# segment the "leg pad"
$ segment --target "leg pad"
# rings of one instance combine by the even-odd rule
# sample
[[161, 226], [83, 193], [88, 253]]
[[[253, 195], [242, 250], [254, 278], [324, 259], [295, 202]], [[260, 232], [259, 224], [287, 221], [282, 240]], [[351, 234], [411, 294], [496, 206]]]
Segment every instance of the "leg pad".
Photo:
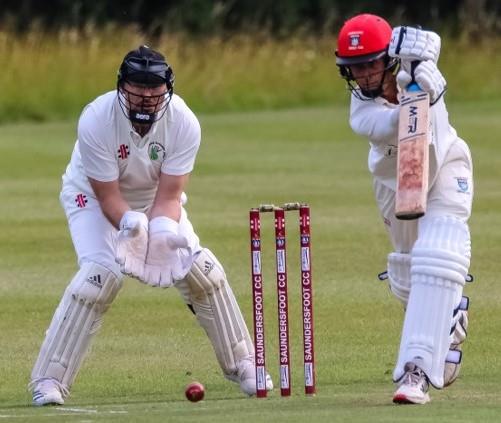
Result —
[[111, 271], [97, 263], [88, 262], [83, 264], [67, 288], [58, 307], [48, 330], [39, 355], [32, 372], [32, 381], [48, 378], [52, 378], [59, 382], [67, 389], [71, 386], [87, 351], [91, 340], [101, 325], [103, 316], [120, 289], [122, 283], [121, 279]]

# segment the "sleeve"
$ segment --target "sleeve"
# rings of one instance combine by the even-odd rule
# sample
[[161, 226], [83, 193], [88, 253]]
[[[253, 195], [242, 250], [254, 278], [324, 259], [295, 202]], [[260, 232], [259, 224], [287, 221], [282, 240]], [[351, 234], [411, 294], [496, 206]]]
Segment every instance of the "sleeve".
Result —
[[98, 117], [92, 107], [88, 106], [84, 110], [80, 118], [78, 126], [78, 143], [83, 166], [86, 176], [99, 181], [106, 182], [117, 180], [119, 176], [119, 171], [117, 162], [115, 156], [107, 144], [105, 135], [106, 131], [101, 120]]
[[362, 101], [352, 96], [350, 111], [350, 125], [353, 131], [358, 134], [369, 138], [373, 143], [378, 144], [386, 143], [394, 140], [398, 132], [398, 125], [399, 107], [391, 108], [373, 101]]
[[179, 124], [174, 126], [169, 136], [170, 141], [167, 151], [166, 157], [162, 164], [161, 171], [166, 174], [173, 175], [182, 175], [190, 173], [193, 170], [196, 157], [201, 141], [201, 128], [198, 120], [191, 110], [187, 106]]

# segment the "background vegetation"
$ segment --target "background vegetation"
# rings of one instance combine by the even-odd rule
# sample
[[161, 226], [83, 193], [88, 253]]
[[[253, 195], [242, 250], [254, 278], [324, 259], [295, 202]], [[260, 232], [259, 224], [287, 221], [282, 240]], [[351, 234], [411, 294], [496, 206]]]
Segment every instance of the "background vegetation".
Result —
[[147, 43], [165, 53], [176, 73], [176, 89], [196, 112], [282, 108], [340, 104], [346, 101], [343, 81], [338, 77], [333, 55], [336, 45], [336, 34], [344, 19], [360, 11], [379, 13], [395, 24], [419, 22], [440, 32], [444, 38], [440, 65], [449, 83], [448, 101], [491, 101], [501, 98], [501, 83], [496, 70], [501, 68], [500, 1], [448, 1], [400, 2], [396, 5], [385, 2], [353, 1], [348, 3], [331, 0], [271, 2], [189, 0], [176, 2], [138, 1], [57, 1], [3, 0], [0, 10], [0, 123], [22, 120], [48, 120], [75, 119], [84, 105], [103, 92], [114, 88], [117, 69], [125, 53], [143, 43]]
[[433, 0], [388, 2], [368, 0], [289, 0], [285, 1], [265, 0], [186, 0], [178, 1], [142, 0], [47, 0], [43, 2], [36, 0], [3, 0], [0, 12], [0, 19], [4, 24], [17, 31], [24, 31], [34, 26], [55, 30], [65, 27], [82, 28], [89, 24], [100, 27], [112, 22], [119, 25], [137, 25], [141, 30], [155, 35], [180, 31], [192, 34], [214, 34], [265, 31], [278, 36], [290, 35], [293, 31], [305, 31], [311, 33], [335, 33], [346, 17], [361, 12], [372, 12], [406, 24], [419, 24], [447, 30], [455, 34], [467, 32], [472, 36], [501, 30], [501, 25], [498, 19], [501, 13], [500, 3], [496, 0]]

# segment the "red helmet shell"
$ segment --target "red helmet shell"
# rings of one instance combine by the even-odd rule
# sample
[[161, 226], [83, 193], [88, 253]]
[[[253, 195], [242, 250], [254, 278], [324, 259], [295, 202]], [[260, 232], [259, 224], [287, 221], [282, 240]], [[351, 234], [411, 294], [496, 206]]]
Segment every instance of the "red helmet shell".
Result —
[[336, 51], [336, 63], [339, 65], [349, 65], [359, 63], [369, 62], [384, 57], [391, 39], [392, 29], [388, 22], [382, 18], [378, 16], [370, 14], [361, 14], [353, 17], [345, 22], [338, 35], [338, 47]]

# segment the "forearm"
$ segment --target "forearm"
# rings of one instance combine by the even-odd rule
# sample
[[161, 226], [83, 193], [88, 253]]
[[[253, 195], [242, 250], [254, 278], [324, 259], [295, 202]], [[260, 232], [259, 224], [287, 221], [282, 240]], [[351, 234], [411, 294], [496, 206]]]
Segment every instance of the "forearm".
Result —
[[102, 211], [105, 216], [110, 222], [115, 227], [118, 229], [121, 220], [125, 212], [131, 209], [124, 199], [121, 196], [114, 199], [108, 198], [99, 200]]
[[110, 222], [114, 226], [118, 229], [119, 228], [122, 217], [126, 211], [130, 210], [130, 207], [121, 194], [119, 186], [117, 181], [103, 182], [88, 178], [104, 215]]
[[179, 222], [181, 215], [181, 207], [180, 198], [176, 197], [172, 198], [163, 198], [159, 201], [155, 201], [150, 213], [150, 220], [156, 217], [163, 216], [169, 217], [171, 219]]
[[189, 175], [169, 175], [162, 173], [160, 179], [155, 199], [150, 212], [150, 220], [161, 216], [165, 216], [177, 222], [179, 222], [181, 215], [181, 196], [187, 183]]

